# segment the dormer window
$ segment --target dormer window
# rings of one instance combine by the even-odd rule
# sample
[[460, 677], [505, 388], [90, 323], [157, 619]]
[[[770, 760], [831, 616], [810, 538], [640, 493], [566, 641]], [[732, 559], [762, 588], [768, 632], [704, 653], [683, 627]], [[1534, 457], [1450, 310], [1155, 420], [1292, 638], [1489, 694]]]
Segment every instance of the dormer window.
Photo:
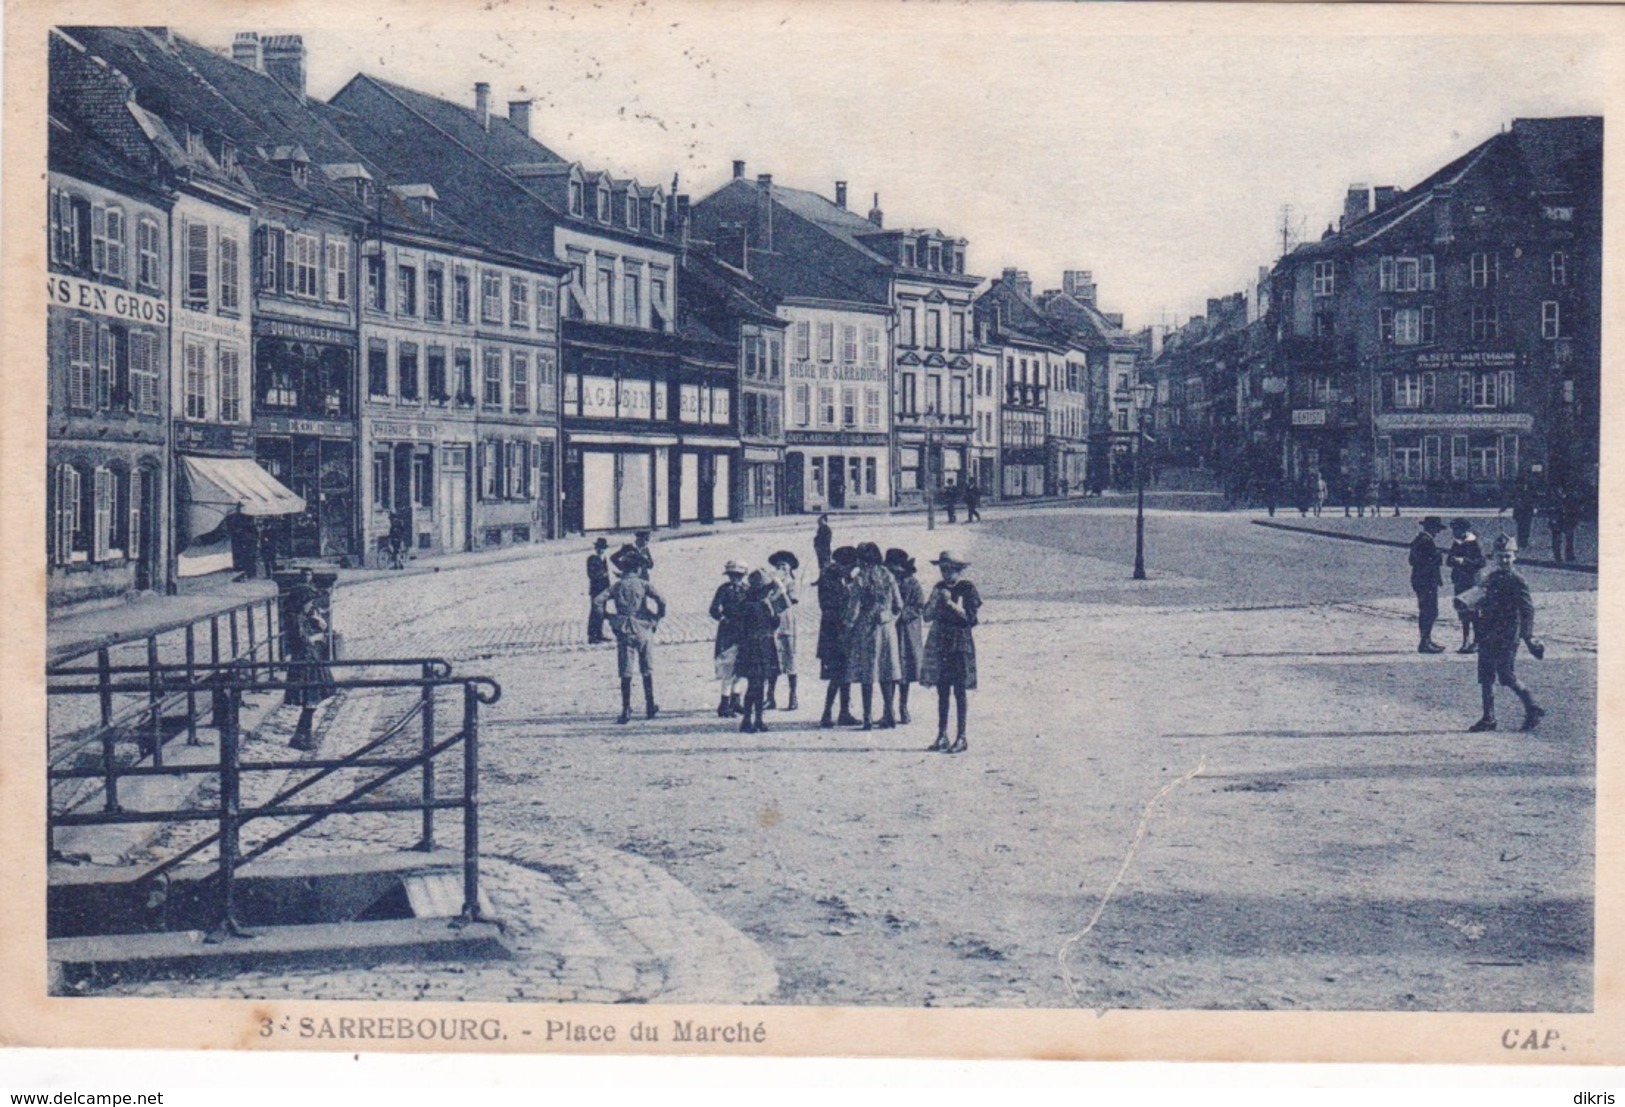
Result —
[[205, 151], [204, 141], [202, 133], [191, 127], [186, 127], [186, 149], [189, 156], [196, 157], [202, 155]]
[[611, 220], [611, 194], [609, 188], [605, 185], [600, 185], [597, 191], [597, 217], [599, 221], [608, 224]]
[[356, 197], [363, 203], [369, 203], [371, 199], [371, 193], [370, 182], [364, 178], [358, 177], [354, 179], [353, 184]]
[[579, 217], [584, 215], [583, 183], [577, 180], [570, 180], [569, 185], [569, 214]]
[[235, 171], [237, 162], [235, 145], [229, 142], [222, 141], [219, 161], [222, 169], [227, 172]]
[[296, 185], [303, 188], [308, 186], [309, 176], [309, 168], [307, 163], [297, 161], [290, 163], [290, 177]]
[[638, 215], [638, 199], [635, 190], [628, 190], [625, 201], [625, 222], [628, 229], [634, 230], [638, 229], [639, 222]]
[[940, 271], [942, 267], [942, 247], [940, 243], [932, 241], [929, 245], [929, 262], [928, 269], [935, 271]]
[[651, 200], [650, 232], [657, 236], [663, 236], [665, 232], [664, 220], [665, 208], [659, 196]]
[[904, 267], [913, 268], [916, 266], [916, 254], [914, 242], [904, 242], [903, 246], [902, 263]]

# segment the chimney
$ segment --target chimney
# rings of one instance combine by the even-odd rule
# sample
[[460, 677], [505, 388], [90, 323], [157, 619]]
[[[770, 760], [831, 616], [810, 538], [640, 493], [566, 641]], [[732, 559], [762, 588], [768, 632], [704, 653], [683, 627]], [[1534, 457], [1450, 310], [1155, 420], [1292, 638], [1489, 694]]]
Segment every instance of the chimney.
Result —
[[873, 199], [873, 206], [867, 215], [868, 221], [878, 228], [883, 228], [883, 213], [879, 206], [878, 192], [876, 192]]
[[531, 110], [533, 101], [529, 100], [508, 101], [508, 119], [513, 126], [527, 136], [531, 137]]
[[256, 71], [263, 71], [261, 59], [261, 42], [257, 32], [248, 31], [236, 33], [232, 47], [232, 57], [234, 61]]
[[675, 211], [678, 236], [681, 244], [686, 250], [690, 234], [690, 197], [686, 194], [678, 194], [675, 198]]
[[1345, 201], [1345, 208], [1341, 226], [1345, 227], [1370, 212], [1370, 197], [1368, 185], [1361, 183], [1350, 184]]
[[746, 164], [744, 160], [735, 159], [732, 164], [732, 173], [734, 179], [743, 179], [745, 175]]
[[1016, 271], [1014, 278], [1014, 284], [1018, 292], [1027, 299], [1031, 299], [1032, 293], [1032, 283], [1028, 271]]
[[1377, 186], [1374, 190], [1374, 196], [1373, 211], [1380, 210], [1393, 202], [1397, 195], [1397, 186]]
[[1080, 270], [1068, 270], [1063, 272], [1063, 291], [1081, 303], [1090, 306], [1096, 306], [1096, 286], [1092, 279], [1092, 271]]
[[261, 54], [264, 71], [303, 101], [305, 94], [305, 76], [306, 54], [301, 35], [277, 35], [265, 37], [261, 42]]
[[835, 202], [838, 207], [845, 209], [847, 205], [847, 181], [837, 181], [835, 184]]
[[772, 174], [759, 174], [757, 178], [758, 186], [765, 189], [771, 187], [772, 183]]
[[1221, 317], [1224, 301], [1218, 298], [1210, 298], [1207, 299], [1207, 318], [1217, 323]]
[[475, 114], [482, 128], [489, 131], [490, 105], [490, 85], [486, 82], [479, 82], [474, 85], [475, 97]]

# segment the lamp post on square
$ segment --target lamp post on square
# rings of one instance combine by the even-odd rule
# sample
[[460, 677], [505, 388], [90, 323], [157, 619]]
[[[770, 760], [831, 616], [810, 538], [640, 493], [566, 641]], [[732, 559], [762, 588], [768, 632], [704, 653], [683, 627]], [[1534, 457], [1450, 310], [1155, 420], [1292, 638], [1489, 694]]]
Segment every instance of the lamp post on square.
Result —
[[1132, 393], [1136, 416], [1135, 427], [1134, 465], [1137, 490], [1136, 536], [1134, 565], [1132, 580], [1146, 580], [1144, 556], [1144, 473], [1141, 457], [1145, 443], [1151, 439], [1144, 432], [1144, 417], [1155, 396], [1155, 384], [1143, 381], [1133, 386]]
[[936, 432], [942, 422], [942, 417], [934, 404], [929, 407], [923, 418], [925, 426], [925, 454], [923, 468], [924, 472], [928, 530], [935, 530], [935, 485], [936, 481], [935, 450]]

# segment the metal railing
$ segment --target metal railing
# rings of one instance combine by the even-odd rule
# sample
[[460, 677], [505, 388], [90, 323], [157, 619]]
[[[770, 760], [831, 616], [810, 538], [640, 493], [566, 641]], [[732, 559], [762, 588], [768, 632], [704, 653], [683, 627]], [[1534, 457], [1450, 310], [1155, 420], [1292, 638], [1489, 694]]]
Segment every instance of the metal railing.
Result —
[[[453, 677], [449, 663], [436, 657], [322, 662], [238, 660], [200, 676], [198, 665], [55, 667], [46, 689], [49, 696], [98, 696], [155, 689], [154, 698], [139, 710], [161, 715], [163, 704], [206, 685], [211, 694], [211, 722], [220, 735], [217, 761], [188, 765], [162, 764], [160, 734], [151, 764], [120, 763], [119, 744], [142, 740], [140, 711], [130, 727], [115, 718], [70, 752], [101, 744], [100, 765], [64, 765], [69, 756], [55, 758], [48, 772], [48, 849], [55, 860], [57, 829], [139, 823], [217, 822], [214, 832], [142, 873], [137, 882], [153, 882], [212, 845], [216, 855], [220, 922], [209, 939], [248, 935], [235, 916], [235, 884], [241, 868], [331, 816], [419, 811], [422, 829], [415, 849], [434, 850], [436, 811], [462, 810], [464, 904], [455, 926], [481, 919], [478, 865], [478, 807], [479, 705], [498, 702], [501, 687], [488, 677]], [[244, 761], [242, 754], [242, 706], [244, 694], [256, 692], [302, 692], [318, 688], [330, 691], [407, 689], [417, 693], [413, 707], [378, 734], [342, 757]], [[216, 805], [129, 811], [120, 803], [118, 785], [123, 778], [212, 774], [219, 779]], [[377, 775], [351, 787], [341, 798], [327, 802], [288, 802], [315, 785], [344, 770], [377, 770]], [[245, 773], [309, 774], [285, 783], [269, 801], [244, 808], [241, 788]], [[58, 784], [99, 780], [104, 801], [100, 811], [85, 812], [55, 801]], [[435, 761], [460, 745], [462, 753], [462, 794], [446, 799], [436, 791]], [[461, 689], [461, 726], [445, 737], [437, 732], [437, 693], [446, 688]], [[331, 670], [417, 667], [416, 675], [313, 679], [308, 670], [313, 663]], [[258, 819], [297, 819], [244, 854], [241, 841], [242, 827]], [[367, 799], [383, 786], [415, 770], [422, 772], [417, 797], [411, 800]], [[419, 748], [412, 756], [383, 756], [377, 751], [407, 731], [414, 720], [419, 722]], [[141, 673], [147, 679], [120, 683], [115, 677]], [[94, 674], [95, 683], [74, 683], [72, 678]], [[195, 734], [196, 711], [189, 713], [188, 730]]]

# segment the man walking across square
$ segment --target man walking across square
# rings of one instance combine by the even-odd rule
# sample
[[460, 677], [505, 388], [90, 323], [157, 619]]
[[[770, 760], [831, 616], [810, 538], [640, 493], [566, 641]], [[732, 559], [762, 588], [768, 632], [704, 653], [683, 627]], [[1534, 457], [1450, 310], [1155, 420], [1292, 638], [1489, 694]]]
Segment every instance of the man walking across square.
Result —
[[1432, 640], [1432, 631], [1438, 616], [1438, 591], [1442, 584], [1443, 553], [1436, 544], [1435, 536], [1446, 528], [1440, 516], [1428, 515], [1420, 521], [1420, 531], [1410, 544], [1409, 559], [1412, 587], [1417, 597], [1419, 632], [1418, 653], [1443, 653], [1445, 648]]
[[1492, 568], [1478, 588], [1467, 594], [1476, 610], [1478, 635], [1478, 675], [1482, 704], [1482, 717], [1469, 728], [1470, 733], [1497, 730], [1494, 690], [1497, 681], [1517, 695], [1524, 708], [1523, 731], [1533, 730], [1545, 713], [1515, 673], [1515, 657], [1521, 641], [1538, 661], [1545, 656], [1544, 644], [1534, 636], [1534, 607], [1529, 586], [1514, 568], [1518, 546], [1514, 537], [1503, 534], [1496, 539], [1491, 557]]

